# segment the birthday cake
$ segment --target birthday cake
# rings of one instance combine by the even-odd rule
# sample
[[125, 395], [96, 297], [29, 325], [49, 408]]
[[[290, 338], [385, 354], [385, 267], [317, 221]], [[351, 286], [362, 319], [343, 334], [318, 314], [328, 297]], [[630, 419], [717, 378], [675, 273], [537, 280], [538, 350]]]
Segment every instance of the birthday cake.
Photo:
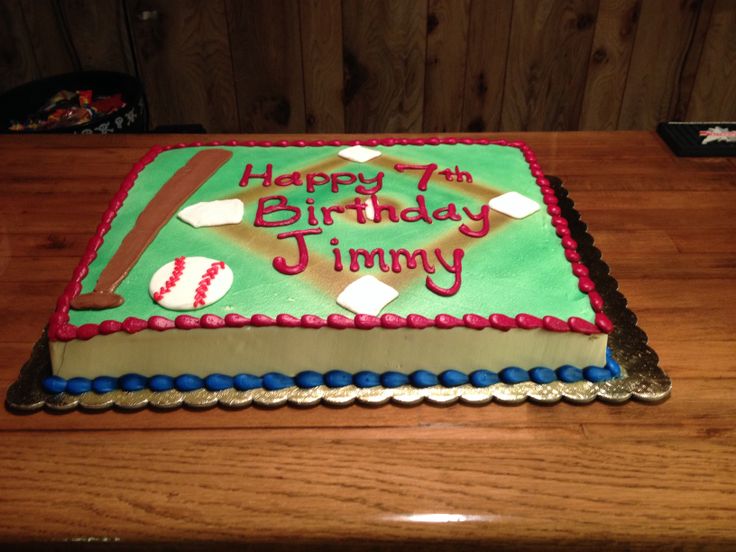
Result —
[[619, 377], [620, 370], [607, 347], [612, 326], [558, 204], [558, 197], [525, 143], [463, 138], [395, 139], [356, 140], [233, 141], [154, 147], [134, 167], [109, 205], [47, 327], [53, 374], [43, 382], [48, 393], [72, 393], [149, 390], [239, 389], [301, 387], [441, 386], [598, 381]]

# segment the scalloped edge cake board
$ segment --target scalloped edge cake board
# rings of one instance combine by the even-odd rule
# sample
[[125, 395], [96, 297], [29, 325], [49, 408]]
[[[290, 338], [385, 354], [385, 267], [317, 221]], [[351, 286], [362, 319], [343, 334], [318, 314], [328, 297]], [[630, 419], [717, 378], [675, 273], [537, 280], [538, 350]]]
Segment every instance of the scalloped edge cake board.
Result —
[[548, 176], [583, 260], [590, 270], [590, 275], [605, 302], [605, 314], [613, 321], [615, 328], [609, 339], [609, 346], [622, 369], [622, 377], [599, 383], [585, 381], [566, 383], [560, 381], [544, 384], [525, 382], [511, 385], [499, 383], [486, 387], [475, 387], [469, 384], [452, 387], [437, 386], [418, 388], [407, 385], [394, 388], [374, 387], [361, 389], [352, 385], [333, 389], [324, 385], [308, 389], [293, 387], [272, 391], [266, 389], [209, 391], [205, 388], [186, 392], [175, 390], [156, 392], [147, 389], [131, 392], [116, 390], [101, 395], [91, 391], [77, 396], [64, 393], [54, 395], [44, 392], [41, 381], [52, 373], [45, 331], [34, 347], [30, 358], [21, 369], [18, 379], [8, 390], [6, 403], [9, 408], [20, 411], [38, 411], [45, 408], [54, 411], [70, 411], [76, 409], [103, 410], [113, 408], [128, 410], [148, 408], [169, 410], [181, 407], [206, 408], [217, 406], [228, 408], [241, 408], [249, 406], [276, 407], [287, 405], [306, 407], [321, 404], [332, 406], [346, 406], [354, 403], [373, 407], [391, 402], [404, 405], [412, 405], [424, 402], [445, 406], [457, 402], [478, 405], [495, 401], [505, 404], [517, 404], [526, 401], [548, 404], [563, 400], [573, 403], [587, 403], [597, 399], [610, 403], [622, 403], [632, 399], [647, 403], [657, 403], [666, 399], [671, 391], [671, 380], [660, 367], [657, 354], [647, 343], [647, 335], [638, 327], [636, 315], [628, 308], [626, 299], [618, 289], [618, 282], [610, 275], [609, 270], [560, 179]]

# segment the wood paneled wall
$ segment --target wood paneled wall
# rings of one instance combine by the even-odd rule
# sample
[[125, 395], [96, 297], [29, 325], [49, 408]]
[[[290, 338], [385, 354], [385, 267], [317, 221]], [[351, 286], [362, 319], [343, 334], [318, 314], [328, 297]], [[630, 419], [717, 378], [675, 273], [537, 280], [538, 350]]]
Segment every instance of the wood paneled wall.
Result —
[[145, 85], [152, 124], [200, 123], [213, 132], [355, 132], [622, 129], [651, 129], [660, 120], [736, 120], [736, 0], [0, 0], [0, 91], [40, 77], [80, 69], [105, 69], [137, 74]]

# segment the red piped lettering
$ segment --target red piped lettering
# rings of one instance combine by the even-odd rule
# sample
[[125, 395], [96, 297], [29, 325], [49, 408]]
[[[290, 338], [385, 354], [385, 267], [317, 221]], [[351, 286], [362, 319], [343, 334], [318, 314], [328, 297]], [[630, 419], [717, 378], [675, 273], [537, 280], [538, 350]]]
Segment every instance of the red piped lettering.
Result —
[[454, 171], [449, 168], [439, 171], [439, 174], [443, 175], [448, 182], [452, 182], [454, 180], [458, 182], [466, 181], [472, 184], [473, 180], [469, 172], [465, 171], [461, 171], [456, 164]]
[[356, 272], [361, 269], [357, 257], [362, 256], [364, 260], [363, 265], [367, 268], [372, 268], [374, 265], [377, 257], [379, 265], [381, 271], [386, 272], [390, 270], [389, 266], [386, 264], [384, 256], [384, 250], [381, 248], [376, 248], [370, 252], [365, 249], [355, 249], [349, 248], [350, 260], [350, 265], [349, 267], [352, 272]]
[[490, 209], [489, 205], [484, 204], [478, 214], [473, 213], [466, 207], [462, 207], [467, 216], [476, 221], [482, 221], [482, 227], [478, 230], [472, 230], [465, 224], [463, 224], [457, 229], [466, 236], [477, 238], [482, 237], [488, 234], [490, 227], [489, 213]]
[[332, 212], [343, 213], [345, 212], [345, 208], [342, 206], [326, 206], [321, 208], [323, 219], [323, 223], [326, 225], [331, 225], [334, 223], [333, 219], [331, 215]]
[[359, 198], [355, 198], [352, 204], [345, 204], [345, 209], [355, 210], [356, 214], [356, 218], [358, 223], [362, 224], [366, 223], [367, 219], [365, 213], [366, 208], [366, 204]]
[[422, 220], [429, 224], [433, 222], [428, 213], [424, 196], [420, 194], [421, 195], [416, 196], [418, 207], [405, 208], [401, 212], [401, 218], [406, 222], [415, 222]]
[[312, 226], [316, 226], [320, 223], [315, 214], [314, 199], [312, 198], [307, 198], [306, 202], [307, 202], [308, 223]]
[[308, 173], [306, 176], [306, 188], [308, 193], [313, 193], [316, 186], [320, 186], [328, 183], [331, 179], [327, 174], [319, 172], [320, 173]]
[[[257, 210], [254, 222], [254, 226], [261, 227], [270, 227], [285, 226], [293, 224], [299, 220], [301, 216], [301, 210], [297, 207], [288, 205], [288, 201], [286, 197], [281, 195], [277, 195], [259, 198]], [[286, 219], [278, 221], [266, 221], [263, 216], [280, 211], [288, 211], [295, 214]], [[276, 201], [277, 205], [265, 205], [271, 201]]]
[[352, 185], [356, 180], [355, 174], [346, 172], [331, 173], [331, 191], [336, 194], [339, 190], [339, 186]]
[[[334, 259], [334, 270], [338, 272], [343, 271], [342, 256], [340, 249], [336, 247], [332, 248]], [[330, 243], [333, 245], [337, 245], [339, 242], [337, 238], [333, 238]]]
[[296, 265], [289, 265], [284, 257], [278, 256], [274, 258], [272, 263], [274, 268], [281, 273], [288, 275], [294, 275], [302, 272], [307, 268], [309, 260], [308, 250], [305, 239], [305, 235], [322, 234], [322, 228], [311, 228], [313, 229], [299, 230], [281, 233], [276, 236], [280, 240], [292, 237], [296, 239], [298, 251], [298, 261]]
[[399, 249], [390, 249], [389, 252], [392, 262], [392, 271], [397, 273], [401, 272], [402, 268], [400, 260], [400, 257], [404, 256], [406, 267], [409, 269], [415, 269], [417, 266], [416, 258], [420, 256], [423, 268], [426, 273], [430, 274], [435, 272], [434, 266], [429, 262], [426, 249], [418, 249], [411, 253], [406, 249], [402, 248]]
[[457, 213], [457, 209], [454, 203], [450, 203], [445, 207], [439, 208], [433, 211], [432, 216], [435, 220], [449, 220], [458, 221], [463, 218]]
[[396, 208], [390, 205], [380, 205], [379, 200], [377, 195], [373, 195], [370, 199], [373, 205], [374, 212], [374, 216], [373, 218], [374, 222], [382, 222], [382, 213], [385, 211], [387, 214], [388, 219], [392, 222], [399, 222], [399, 217], [397, 213]]
[[370, 179], [366, 178], [362, 173], [358, 173], [358, 177], [361, 183], [368, 184], [375, 183], [375, 186], [369, 188], [362, 185], [358, 185], [355, 189], [357, 193], [368, 195], [373, 195], [379, 192], [382, 188], [384, 173], [379, 171], [374, 178]]
[[291, 173], [277, 176], [274, 182], [276, 186], [284, 187], [293, 186], [301, 186], [302, 182], [300, 173], [295, 171]]
[[253, 174], [253, 164], [247, 164], [243, 175], [240, 181], [239, 185], [242, 187], [247, 187], [251, 178], [262, 178], [262, 187], [267, 187], [271, 185], [272, 179], [273, 168], [272, 164], [267, 164], [265, 172], [260, 174]]
[[461, 277], [462, 267], [462, 260], [465, 252], [459, 248], [454, 249], [453, 254], [453, 263], [449, 264], [443, 257], [441, 251], [438, 247], [435, 251], [436, 257], [445, 269], [454, 275], [454, 284], [449, 288], [443, 288], [434, 283], [430, 276], [426, 276], [426, 287], [431, 291], [438, 295], [445, 296], [451, 296], [455, 294], [459, 291], [462, 281]]
[[432, 176], [433, 172], [437, 169], [437, 165], [433, 163], [430, 164], [424, 165], [396, 164], [394, 166], [395, 170], [401, 173], [403, 173], [408, 170], [421, 170], [423, 173], [418, 182], [417, 186], [420, 191], [427, 191], [427, 184]]

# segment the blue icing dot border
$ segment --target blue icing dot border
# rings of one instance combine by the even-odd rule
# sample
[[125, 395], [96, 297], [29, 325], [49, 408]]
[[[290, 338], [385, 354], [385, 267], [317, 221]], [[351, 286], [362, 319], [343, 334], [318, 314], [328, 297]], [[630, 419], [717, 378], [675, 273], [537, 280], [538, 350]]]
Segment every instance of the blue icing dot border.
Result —
[[[92, 380], [92, 389], [95, 393], [102, 394], [115, 390], [118, 386], [118, 379], [110, 376], [101, 376]], [[151, 385], [151, 381], [149, 379], [149, 385], [153, 391], [158, 391]]]
[[296, 386], [307, 389], [325, 385], [331, 388], [339, 388], [351, 385], [361, 388], [382, 386], [390, 389], [406, 385], [423, 388], [439, 385], [449, 388], [467, 384], [477, 387], [486, 387], [500, 383], [511, 385], [530, 381], [539, 384], [547, 384], [558, 380], [565, 383], [588, 381], [596, 383], [621, 377], [621, 367], [607, 348], [606, 366], [590, 366], [583, 368], [567, 365], [561, 366], [554, 370], [546, 367], [535, 367], [528, 371], [517, 367], [506, 367], [498, 373], [483, 369], [467, 373], [452, 369], [444, 371], [438, 375], [426, 370], [418, 370], [409, 375], [391, 371], [382, 373], [363, 371], [351, 374], [341, 370], [332, 370], [323, 374], [315, 371], [304, 371], [292, 377], [276, 372], [272, 372], [259, 376], [244, 373], [233, 376], [214, 373], [203, 378], [192, 374], [186, 374], [175, 377], [164, 375], [148, 377], [134, 373], [126, 374], [118, 378], [110, 376], [100, 376], [93, 379], [77, 377], [66, 380], [58, 376], [48, 376], [42, 382], [43, 390], [50, 394], [65, 393], [75, 395], [91, 392], [102, 394], [119, 389], [130, 392], [140, 391], [147, 388], [155, 392], [161, 392], [173, 389], [184, 392], [205, 388], [211, 392], [234, 388], [239, 391], [263, 388], [271, 391]]
[[149, 378], [149, 386], [152, 390], [161, 392], [162, 391], [167, 391], [173, 389], [175, 385], [175, 381], [173, 377], [165, 375], [157, 375]]
[[526, 382], [530, 380], [529, 372], [525, 370], [518, 367], [509, 367], [504, 369], [499, 372], [499, 376], [502, 382], [508, 384], [514, 384], [519, 383]]
[[43, 388], [46, 392], [54, 394], [60, 393], [66, 391], [67, 381], [63, 378], [56, 376], [51, 376], [44, 379], [42, 383]]
[[611, 349], [607, 347], [606, 352], [606, 367], [610, 372], [613, 378], [617, 378], [621, 376], [621, 368], [619, 364], [613, 357]]
[[487, 387], [499, 383], [500, 379], [497, 373], [482, 369], [474, 371], [470, 374], [469, 379], [470, 383], [475, 387]]
[[195, 390], [204, 387], [204, 381], [201, 377], [189, 374], [185, 374], [175, 378], [174, 383], [176, 389], [183, 392]]
[[67, 389], [70, 394], [78, 395], [90, 391], [92, 388], [92, 381], [86, 378], [78, 377], [68, 379], [67, 384]]
[[409, 380], [412, 385], [417, 388], [425, 388], [434, 386], [438, 384], [438, 379], [437, 375], [425, 370], [418, 370], [409, 375]]
[[401, 373], [389, 371], [382, 374], [380, 379], [382, 387], [391, 388], [395, 388], [409, 383], [409, 376]]
[[559, 379], [564, 382], [568, 383], [572, 383], [584, 380], [583, 370], [579, 368], [574, 366], [569, 365], [565, 365], [560, 367], [556, 370], [556, 374]]
[[144, 376], [133, 373], [132, 373], [121, 376], [118, 381], [120, 388], [125, 391], [132, 392], [143, 390], [147, 387], [148, 379]]
[[381, 385], [381, 376], [377, 373], [370, 371], [363, 371], [356, 373], [353, 377], [354, 384], [358, 387], [363, 388], [367, 388], [376, 387]]
[[612, 375], [610, 371], [606, 368], [591, 366], [584, 368], [583, 372], [585, 379], [594, 383], [605, 381], [611, 379]]
[[244, 391], [263, 387], [262, 377], [246, 374], [240, 374], [233, 377], [233, 382], [234, 388], [240, 391]]
[[294, 385], [294, 379], [289, 376], [275, 372], [265, 373], [262, 379], [262, 386], [267, 390], [278, 390], [290, 387]]
[[324, 382], [328, 387], [333, 388], [338, 388], [347, 386], [352, 385], [353, 381], [353, 375], [344, 371], [336, 370], [332, 370], [325, 373], [324, 378]]
[[205, 378], [205, 384], [206, 388], [210, 391], [218, 391], [228, 389], [234, 387], [233, 377], [231, 376], [220, 374], [211, 374]]
[[439, 375], [439, 380], [442, 385], [446, 387], [454, 387], [462, 385], [468, 383], [469, 379], [469, 375], [463, 372], [456, 370], [446, 370]]
[[294, 381], [297, 386], [304, 389], [312, 388], [323, 384], [324, 381], [323, 376], [321, 373], [314, 371], [303, 371], [298, 374], [294, 377]]
[[552, 369], [544, 367], [536, 367], [529, 371], [529, 376], [532, 381], [539, 384], [545, 384], [553, 382], [557, 379], [556, 373]]

